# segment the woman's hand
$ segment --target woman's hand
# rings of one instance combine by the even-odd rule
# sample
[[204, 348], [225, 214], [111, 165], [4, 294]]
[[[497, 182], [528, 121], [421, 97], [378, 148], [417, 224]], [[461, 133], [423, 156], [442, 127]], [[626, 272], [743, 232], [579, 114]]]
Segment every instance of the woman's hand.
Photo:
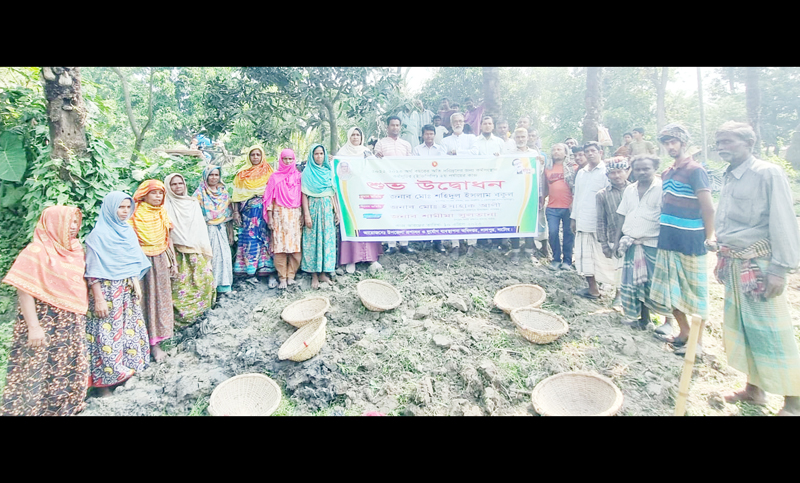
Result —
[[[313, 225], [312, 220], [310, 215], [305, 215], [305, 225], [308, 229], [312, 229]], [[301, 221], [301, 225], [302, 227], [302, 223]]]
[[99, 298], [95, 298], [94, 311], [97, 318], [102, 319], [106, 318], [109, 314], [109, 309], [106, 300], [102, 297]]
[[25, 346], [31, 348], [44, 347], [47, 345], [44, 332], [40, 325], [37, 324], [36, 326], [28, 328], [28, 341]]
[[239, 212], [238, 211], [234, 211], [233, 214], [233, 220], [234, 226], [238, 226], [237, 227], [241, 225], [241, 217]]

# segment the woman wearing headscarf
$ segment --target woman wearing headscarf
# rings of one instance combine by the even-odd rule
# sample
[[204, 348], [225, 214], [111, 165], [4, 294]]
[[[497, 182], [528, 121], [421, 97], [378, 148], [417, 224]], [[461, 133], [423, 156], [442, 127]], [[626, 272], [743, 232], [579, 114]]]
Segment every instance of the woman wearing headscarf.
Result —
[[88, 388], [89, 366], [86, 350], [86, 314], [88, 307], [87, 287], [84, 278], [85, 265], [84, 251], [76, 237], [82, 220], [81, 212], [75, 207], [55, 206], [45, 209], [36, 226], [32, 241], [20, 254], [3, 281], [17, 288], [19, 300], [19, 312], [13, 333], [8, 363], [7, 380], [0, 408], [0, 415], [72, 415], [82, 411]]
[[149, 365], [150, 357], [149, 337], [140, 304], [141, 298], [140, 281], [150, 268], [150, 262], [140, 247], [136, 233], [127, 221], [134, 213], [134, 197], [116, 190], [105, 197], [95, 227], [86, 239], [86, 279], [90, 288], [86, 330], [90, 361], [90, 375], [89, 386], [97, 388], [102, 396], [110, 395], [112, 387], [124, 382], [137, 372], [144, 370]]
[[312, 274], [312, 288], [318, 288], [320, 281], [325, 282], [330, 281], [324, 272], [334, 272], [336, 265], [336, 227], [339, 223], [335, 195], [332, 185], [331, 169], [326, 150], [322, 144], [313, 145], [309, 154], [305, 169], [302, 174], [302, 180], [301, 189], [305, 228], [302, 235], [302, 256], [301, 269]]
[[172, 224], [164, 206], [165, 188], [161, 181], [152, 179], [143, 181], [132, 198], [136, 204], [134, 214], [127, 222], [133, 226], [142, 250], [151, 264], [151, 269], [146, 273], [142, 289], [143, 295], [143, 311], [147, 325], [152, 357], [160, 363], [166, 355], [160, 345], [162, 341], [169, 339], [173, 336], [174, 326], [173, 304], [171, 278], [177, 276], [177, 268], [174, 249], [170, 234]]
[[212, 261], [213, 266], [214, 284], [218, 294], [230, 292], [233, 279], [232, 262], [230, 247], [232, 243], [231, 233], [228, 229], [232, 214], [228, 192], [222, 180], [221, 166], [209, 166], [204, 169], [199, 187], [194, 193], [194, 197], [199, 201], [206, 223], [213, 256]]
[[189, 196], [184, 177], [176, 172], [165, 177], [165, 185], [167, 186], [165, 207], [173, 226], [170, 237], [175, 249], [175, 256], [178, 273], [172, 283], [172, 294], [176, 326], [183, 327], [190, 325], [199, 317], [212, 308], [216, 298], [212, 260], [212, 251], [207, 228], [201, 208], [194, 197]]
[[232, 272], [236, 276], [247, 276], [252, 283], [257, 283], [256, 276], [270, 275], [269, 287], [273, 288], [278, 285], [274, 277], [275, 266], [271, 258], [270, 241], [270, 236], [264, 217], [263, 195], [269, 179], [273, 174], [273, 169], [266, 160], [264, 151], [261, 146], [253, 146], [247, 152], [250, 166], [241, 169], [236, 175], [233, 181], [232, 207], [234, 224], [240, 227], [237, 250]]
[[272, 248], [274, 255], [274, 262], [280, 281], [278, 288], [284, 289], [289, 285], [296, 283], [294, 279], [297, 270], [301, 262], [301, 229], [303, 222], [301, 207], [301, 174], [296, 168], [294, 151], [290, 149], [285, 149], [281, 152], [279, 169], [269, 178], [263, 197], [264, 217], [272, 231]]
[[[354, 274], [357, 262], [372, 262], [380, 269], [380, 264], [377, 262], [383, 251], [381, 242], [356, 242], [342, 241], [339, 246], [339, 263], [346, 266], [346, 271]], [[362, 130], [357, 127], [352, 127], [347, 134], [347, 143], [337, 152], [336, 156], [368, 156], [372, 154], [364, 145], [364, 138]]]

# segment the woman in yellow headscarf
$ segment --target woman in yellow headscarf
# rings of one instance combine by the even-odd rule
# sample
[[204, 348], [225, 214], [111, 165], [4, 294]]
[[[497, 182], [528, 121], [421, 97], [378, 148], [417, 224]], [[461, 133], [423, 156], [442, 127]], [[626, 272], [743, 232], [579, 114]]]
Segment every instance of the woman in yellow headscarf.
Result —
[[250, 165], [240, 170], [236, 175], [233, 182], [233, 192], [231, 205], [234, 223], [240, 227], [237, 249], [233, 270], [234, 276], [246, 276], [253, 283], [258, 283], [256, 276], [269, 275], [269, 288], [275, 288], [278, 284], [274, 274], [276, 270], [271, 256], [269, 231], [267, 223], [263, 217], [263, 197], [265, 189], [273, 170], [266, 160], [264, 151], [261, 146], [254, 146], [247, 150], [247, 154]]
[[174, 320], [171, 278], [178, 276], [174, 248], [170, 235], [172, 224], [164, 206], [165, 186], [161, 181], [152, 179], [143, 181], [132, 198], [136, 204], [134, 214], [128, 221], [133, 227], [141, 247], [151, 264], [151, 268], [145, 275], [143, 287], [143, 311], [147, 325], [152, 357], [160, 363], [166, 355], [159, 343], [172, 337], [174, 329]]

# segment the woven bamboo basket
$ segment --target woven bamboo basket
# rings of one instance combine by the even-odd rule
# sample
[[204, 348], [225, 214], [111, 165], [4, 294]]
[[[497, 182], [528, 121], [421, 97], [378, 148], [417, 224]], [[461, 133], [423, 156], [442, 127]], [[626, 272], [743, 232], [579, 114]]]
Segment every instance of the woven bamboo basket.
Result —
[[393, 309], [399, 306], [402, 302], [402, 297], [399, 291], [395, 287], [388, 283], [380, 280], [371, 279], [367, 279], [357, 283], [357, 292], [364, 306], [370, 311], [379, 312]]
[[532, 393], [532, 402], [537, 414], [551, 416], [613, 416], [621, 409], [623, 401], [623, 395], [617, 386], [608, 378], [597, 374], [586, 372], [567, 372], [552, 376], [540, 382], [534, 389]]
[[278, 354], [279, 359], [283, 360], [287, 359], [298, 362], [304, 361], [316, 355], [324, 344], [326, 340], [326, 330], [327, 318], [323, 318], [305, 325], [296, 331], [280, 348]]
[[515, 308], [530, 306], [536, 308], [542, 305], [546, 297], [546, 293], [544, 289], [538, 285], [528, 284], [517, 284], [505, 288], [497, 292], [494, 298], [494, 302], [496, 306], [508, 314]]
[[553, 342], [561, 336], [567, 333], [569, 329], [567, 322], [561, 317], [554, 313], [529, 306], [527, 307], [520, 307], [511, 311], [510, 315], [512, 320], [515, 324], [519, 333], [531, 342], [539, 344], [545, 344]]
[[213, 416], [270, 416], [278, 407], [281, 400], [281, 391], [277, 383], [265, 375], [253, 373], [236, 376], [223, 382], [215, 388], [211, 395], [208, 410], [209, 414]]
[[312, 296], [292, 303], [282, 311], [281, 318], [288, 323], [298, 328], [302, 327], [311, 322], [321, 320], [326, 312], [330, 309], [330, 303], [328, 298], [320, 296]]

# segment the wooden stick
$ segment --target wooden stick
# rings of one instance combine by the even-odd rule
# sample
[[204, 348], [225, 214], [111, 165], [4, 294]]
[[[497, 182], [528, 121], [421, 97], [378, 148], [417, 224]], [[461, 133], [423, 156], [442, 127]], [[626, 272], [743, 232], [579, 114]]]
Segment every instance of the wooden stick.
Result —
[[692, 318], [689, 337], [686, 352], [684, 358], [684, 366], [682, 375], [680, 380], [678, 396], [675, 409], [675, 416], [683, 416], [685, 413], [685, 406], [692, 374], [695, 357], [697, 343], [699, 336], [700, 328], [702, 321], [699, 316], [693, 314]]

